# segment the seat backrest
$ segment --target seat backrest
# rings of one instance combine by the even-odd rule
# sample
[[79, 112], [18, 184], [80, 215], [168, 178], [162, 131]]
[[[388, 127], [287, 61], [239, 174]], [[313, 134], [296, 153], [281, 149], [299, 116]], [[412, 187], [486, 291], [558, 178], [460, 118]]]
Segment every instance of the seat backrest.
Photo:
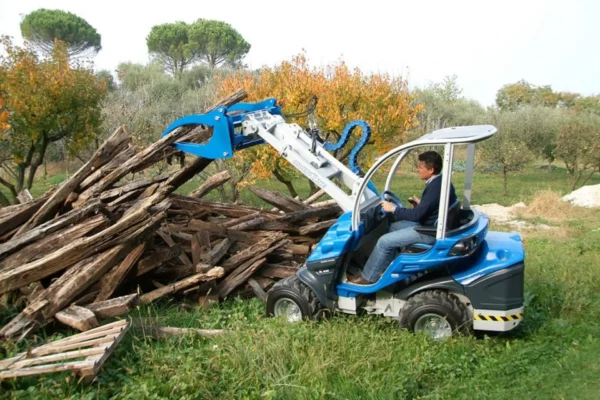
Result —
[[[448, 209], [446, 230], [449, 231], [458, 228], [460, 225], [460, 201], [456, 200]], [[436, 229], [439, 220], [436, 219], [434, 226]]]
[[446, 226], [447, 231], [453, 230], [458, 228], [459, 226], [460, 228], [460, 201], [456, 200], [454, 204], [448, 209], [447, 222], [447, 228]]

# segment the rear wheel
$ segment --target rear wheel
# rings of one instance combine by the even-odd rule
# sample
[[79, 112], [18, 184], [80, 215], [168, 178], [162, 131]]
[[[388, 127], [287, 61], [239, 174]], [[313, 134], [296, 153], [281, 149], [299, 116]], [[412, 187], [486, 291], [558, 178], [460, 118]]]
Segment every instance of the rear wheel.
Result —
[[296, 322], [308, 319], [316, 319], [321, 311], [320, 303], [310, 288], [300, 281], [297, 276], [293, 276], [280, 280], [267, 292], [266, 311], [267, 316], [272, 317], [283, 317], [289, 322]]
[[400, 319], [400, 327], [405, 328], [412, 332], [422, 332], [436, 340], [443, 340], [455, 334], [469, 334], [472, 324], [467, 307], [454, 295], [440, 290], [428, 290], [412, 296], [404, 306], [401, 312]]

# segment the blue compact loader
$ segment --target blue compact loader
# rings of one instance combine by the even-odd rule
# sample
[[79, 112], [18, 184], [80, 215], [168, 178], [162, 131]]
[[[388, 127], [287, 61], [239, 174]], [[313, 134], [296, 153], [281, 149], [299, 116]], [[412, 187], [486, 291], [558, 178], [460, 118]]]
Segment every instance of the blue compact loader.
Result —
[[[515, 233], [490, 232], [488, 216], [471, 208], [470, 203], [474, 164], [475, 144], [494, 135], [497, 128], [487, 125], [454, 127], [437, 130], [391, 150], [377, 159], [365, 174], [357, 164], [358, 153], [370, 138], [370, 128], [365, 121], [353, 121], [347, 125], [337, 144], [321, 140], [313, 118], [307, 131], [294, 123], [287, 123], [275, 98], [256, 103], [242, 103], [229, 107], [221, 107], [207, 114], [187, 116], [175, 122], [164, 131], [163, 136], [183, 125], [203, 125], [213, 127], [213, 135], [207, 143], [178, 143], [173, 145], [183, 151], [207, 158], [224, 159], [232, 157], [235, 152], [251, 146], [267, 144], [272, 146], [297, 169], [327, 193], [341, 208], [343, 213], [324, 235], [295, 276], [278, 281], [267, 293], [266, 315], [284, 318], [291, 322], [320, 317], [325, 312], [334, 311], [352, 314], [363, 313], [378, 314], [398, 320], [400, 328], [423, 332], [436, 340], [474, 330], [502, 332], [514, 329], [524, 318], [524, 250], [521, 236]], [[387, 267], [377, 281], [371, 284], [352, 284], [347, 279], [349, 273], [361, 270], [380, 237], [388, 232], [390, 223], [387, 214], [380, 209], [382, 198], [404, 208], [402, 200], [408, 193], [392, 193], [391, 186], [400, 165], [410, 152], [435, 146], [444, 148], [441, 190], [437, 223], [432, 227], [415, 227], [419, 232], [435, 239], [432, 243], [417, 243], [397, 249], [396, 257]], [[454, 150], [458, 146], [466, 147], [467, 157], [463, 198], [449, 205]], [[355, 128], [360, 128], [362, 134], [350, 156], [349, 166], [344, 165], [330, 153], [346, 145]], [[380, 194], [371, 180], [386, 162], [389, 169], [384, 189]]]

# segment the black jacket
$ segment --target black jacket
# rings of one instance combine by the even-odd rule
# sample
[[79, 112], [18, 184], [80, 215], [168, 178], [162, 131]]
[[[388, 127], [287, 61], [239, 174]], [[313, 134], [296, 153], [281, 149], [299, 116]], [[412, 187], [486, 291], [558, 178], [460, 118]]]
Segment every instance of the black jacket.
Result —
[[[423, 226], [433, 226], [438, 217], [442, 177], [439, 175], [427, 184], [422, 194], [420, 203], [414, 208], [405, 208], [397, 207], [394, 211], [394, 221], [406, 220], [420, 223]], [[450, 207], [457, 199], [454, 187], [451, 183], [449, 202], [448, 206]]]

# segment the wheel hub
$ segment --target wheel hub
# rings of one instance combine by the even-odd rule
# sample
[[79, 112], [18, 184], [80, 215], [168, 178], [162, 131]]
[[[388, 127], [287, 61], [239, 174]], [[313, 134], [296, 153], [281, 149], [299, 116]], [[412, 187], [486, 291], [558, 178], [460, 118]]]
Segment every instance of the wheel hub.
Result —
[[421, 316], [416, 322], [414, 328], [415, 332], [423, 332], [435, 340], [439, 340], [448, 338], [452, 336], [452, 328], [450, 324], [447, 319], [437, 314], [428, 313]]
[[288, 322], [299, 322], [302, 318], [302, 312], [298, 304], [294, 301], [290, 299], [286, 298], [281, 298], [276, 301], [274, 307], [274, 316], [276, 317], [285, 316]]

